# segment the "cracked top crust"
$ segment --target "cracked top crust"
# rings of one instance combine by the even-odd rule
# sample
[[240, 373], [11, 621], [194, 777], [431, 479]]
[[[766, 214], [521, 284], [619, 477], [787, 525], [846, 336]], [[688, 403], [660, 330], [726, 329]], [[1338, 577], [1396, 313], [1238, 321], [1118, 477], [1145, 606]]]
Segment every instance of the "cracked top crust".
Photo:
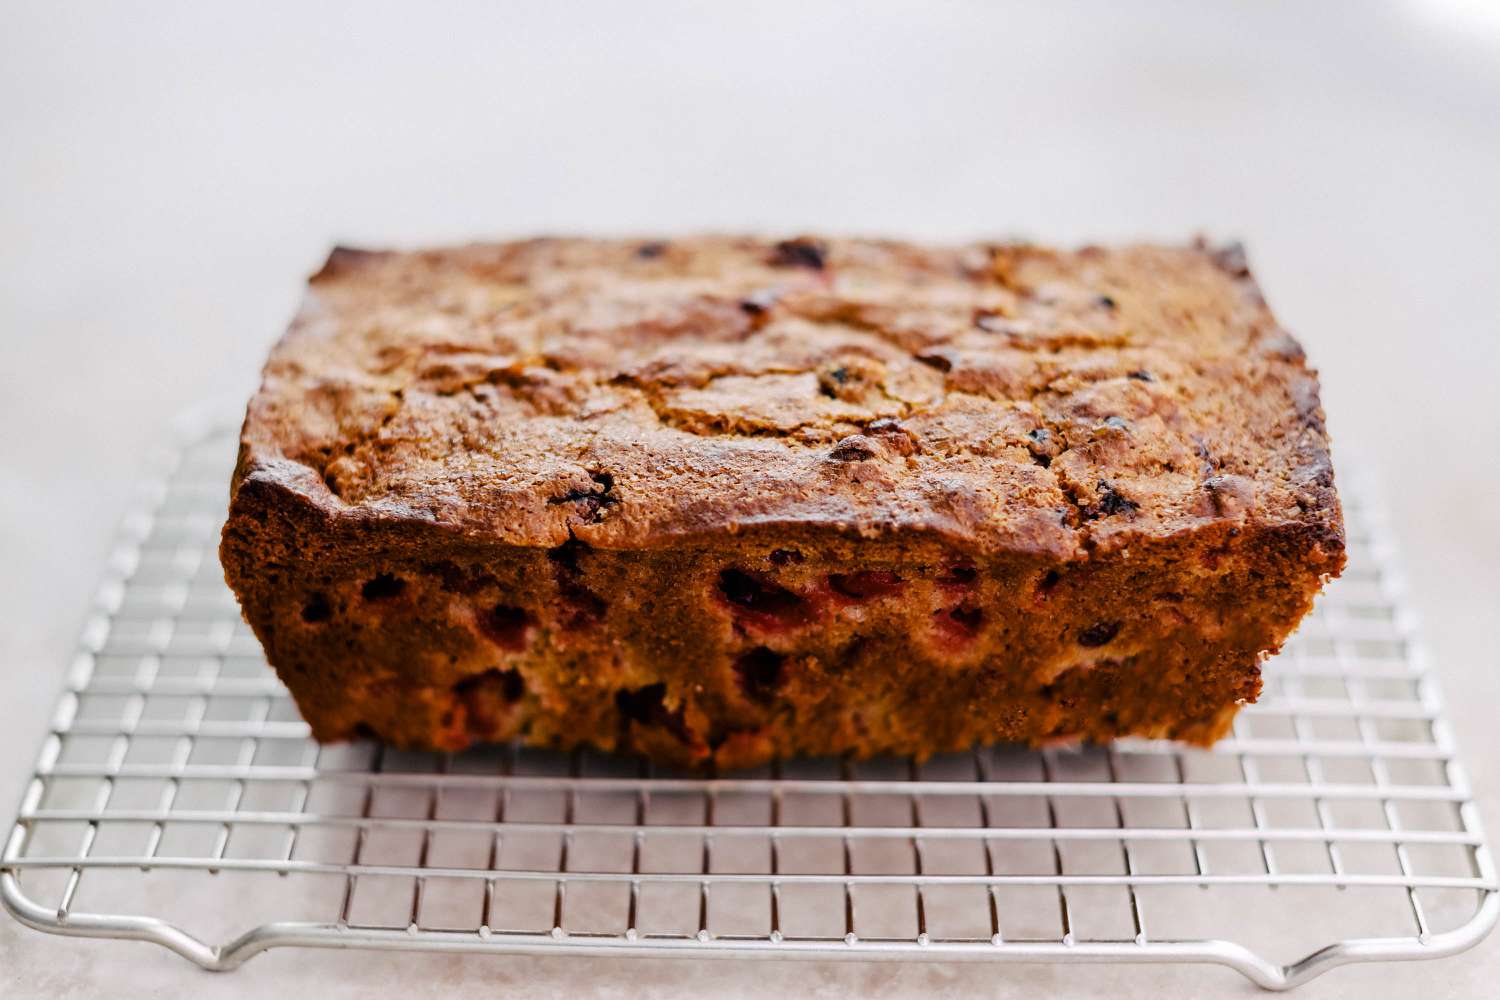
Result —
[[332, 517], [423, 522], [510, 545], [553, 547], [574, 536], [600, 548], [635, 548], [764, 525], [833, 527], [868, 536], [912, 530], [936, 532], [981, 552], [1017, 551], [1064, 559], [1225, 522], [1305, 529], [1314, 543], [1338, 548], [1342, 532], [1315, 378], [1295, 340], [1276, 324], [1236, 248], [1134, 246], [1063, 251], [1024, 245], [919, 246], [888, 241], [698, 237], [668, 241], [549, 239], [408, 253], [336, 249], [311, 283], [302, 309], [272, 354], [245, 423], [235, 489], [251, 478], [287, 490]]

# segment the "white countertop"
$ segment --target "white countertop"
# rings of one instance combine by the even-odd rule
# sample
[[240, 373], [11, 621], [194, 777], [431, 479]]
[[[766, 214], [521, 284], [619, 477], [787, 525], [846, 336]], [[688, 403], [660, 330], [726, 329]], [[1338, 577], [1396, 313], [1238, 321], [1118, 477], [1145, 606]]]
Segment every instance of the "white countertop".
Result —
[[[1500, 831], [1500, 654], [1500, 399], [1500, 11], [1477, 0], [1421, 0], [1383, 5], [1049, 4], [586, 4], [570, 17], [557, 5], [301, 5], [282, 1], [212, 10], [206, 5], [25, 4], [9, 9], [0, 39], [0, 366], [0, 812], [16, 803], [142, 452], [172, 412], [205, 396], [244, 390], [330, 243], [408, 244], [537, 232], [667, 232], [697, 229], [836, 230], [933, 237], [1024, 234], [1055, 242], [1208, 234], [1244, 238], [1271, 302], [1323, 372], [1336, 455], [1361, 454], [1394, 512], [1410, 580], [1488, 827]], [[1215, 968], [803, 964], [272, 952], [225, 976], [212, 976], [153, 946], [44, 937], [0, 916], [0, 996], [143, 996], [404, 995], [797, 996], [1163, 996], [1252, 993], [1236, 973]], [[1339, 969], [1302, 989], [1302, 997], [1492, 997], [1500, 971], [1500, 935], [1443, 962]]]

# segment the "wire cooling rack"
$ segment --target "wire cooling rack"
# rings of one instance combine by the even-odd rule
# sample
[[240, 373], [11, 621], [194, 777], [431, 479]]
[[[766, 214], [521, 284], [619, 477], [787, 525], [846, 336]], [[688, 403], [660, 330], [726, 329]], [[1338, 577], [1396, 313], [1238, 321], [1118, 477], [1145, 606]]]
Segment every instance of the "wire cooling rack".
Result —
[[217, 971], [276, 946], [628, 955], [904, 960], [1201, 962], [1231, 966], [1265, 988], [1289, 988], [1344, 962], [1442, 957], [1476, 944], [1496, 923], [1500, 893], [1464, 776], [1389, 565], [1389, 551], [1376, 514], [1346, 487], [1351, 563], [1282, 653], [1266, 666], [1265, 694], [1211, 752], [1140, 740], [1078, 750], [987, 749], [929, 760], [797, 760], [733, 777], [662, 773], [635, 759], [501, 747], [455, 755], [402, 753], [367, 744], [318, 747], [240, 617], [214, 557], [234, 451], [234, 417], [218, 407], [181, 422], [172, 447], [155, 456], [139, 508], [129, 515], [0, 862], [0, 899], [24, 924], [55, 933], [152, 941]]

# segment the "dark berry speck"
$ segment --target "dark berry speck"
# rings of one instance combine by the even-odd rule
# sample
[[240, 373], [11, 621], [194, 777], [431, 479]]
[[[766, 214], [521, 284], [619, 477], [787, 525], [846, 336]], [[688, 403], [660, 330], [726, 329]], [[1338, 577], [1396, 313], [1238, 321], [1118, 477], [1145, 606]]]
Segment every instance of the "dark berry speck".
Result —
[[1113, 640], [1118, 634], [1122, 626], [1121, 622], [1117, 621], [1097, 622], [1078, 633], [1077, 642], [1081, 647], [1094, 648], [1102, 646]]
[[953, 364], [951, 359], [943, 354], [933, 353], [923, 353], [915, 356], [915, 360], [945, 373], [951, 371]]
[[826, 246], [818, 241], [806, 238], [779, 241], [775, 246], [770, 261], [773, 266], [786, 267], [802, 267], [821, 271], [825, 267], [827, 253]]
[[1096, 489], [1099, 499], [1094, 511], [1094, 516], [1109, 516], [1133, 512], [1139, 509], [1139, 505], [1120, 494], [1108, 480], [1101, 480]]

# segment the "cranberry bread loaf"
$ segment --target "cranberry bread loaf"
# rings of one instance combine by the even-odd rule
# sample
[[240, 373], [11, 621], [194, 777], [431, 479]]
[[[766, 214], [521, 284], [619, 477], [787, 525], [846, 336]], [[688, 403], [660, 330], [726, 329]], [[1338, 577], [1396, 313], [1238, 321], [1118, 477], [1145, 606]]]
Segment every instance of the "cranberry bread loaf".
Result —
[[1259, 661], [1279, 646], [1343, 562], [1343, 530], [1315, 379], [1297, 343], [1276, 324], [1236, 248], [1138, 246], [1060, 251], [1022, 245], [917, 246], [885, 241], [706, 237], [655, 242], [551, 239], [411, 253], [334, 250], [250, 401], [221, 549], [227, 580], [318, 740], [370, 735], [398, 746], [452, 749], [495, 739], [634, 750], [664, 762], [739, 767], [798, 753], [933, 753], [989, 741], [1104, 740], [1126, 734], [1212, 742], [1260, 688]]

